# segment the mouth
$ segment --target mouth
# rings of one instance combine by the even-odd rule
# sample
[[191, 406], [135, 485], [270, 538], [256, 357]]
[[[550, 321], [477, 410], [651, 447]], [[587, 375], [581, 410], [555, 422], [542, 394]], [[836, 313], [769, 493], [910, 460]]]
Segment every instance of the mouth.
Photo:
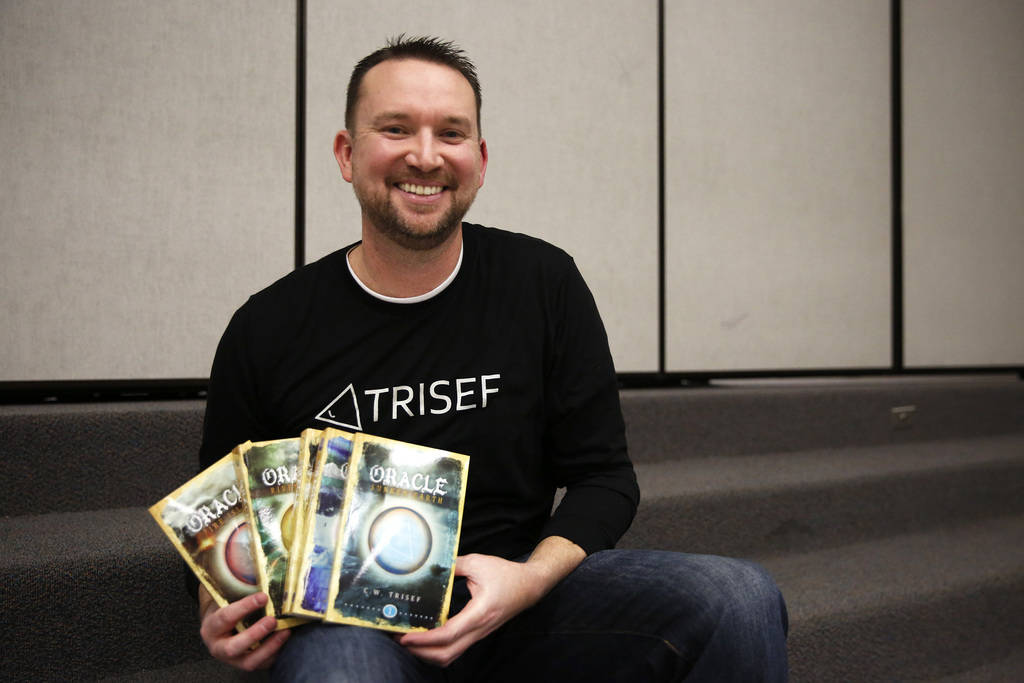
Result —
[[397, 188], [405, 192], [421, 196], [431, 196], [439, 194], [445, 189], [445, 186], [439, 185], [422, 185], [410, 183], [400, 182], [395, 184]]

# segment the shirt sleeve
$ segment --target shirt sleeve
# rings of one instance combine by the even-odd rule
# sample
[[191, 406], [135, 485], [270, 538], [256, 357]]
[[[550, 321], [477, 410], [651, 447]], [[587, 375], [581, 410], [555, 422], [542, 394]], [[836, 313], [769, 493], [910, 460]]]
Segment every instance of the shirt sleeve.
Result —
[[572, 260], [553, 301], [551, 345], [547, 369], [545, 446], [551, 460], [556, 485], [566, 489], [565, 495], [546, 525], [543, 536], [559, 535], [572, 541], [589, 553], [613, 547], [632, 522], [639, 500], [639, 492], [633, 467], [628, 454], [617, 381], [605, 330], [592, 295]]
[[255, 366], [250, 356], [251, 335], [248, 326], [247, 308], [243, 306], [233, 316], [219, 342], [211, 370], [199, 457], [200, 469], [204, 469], [217, 461], [239, 444], [249, 440], [261, 440], [267, 421], [258, 403], [259, 390]]

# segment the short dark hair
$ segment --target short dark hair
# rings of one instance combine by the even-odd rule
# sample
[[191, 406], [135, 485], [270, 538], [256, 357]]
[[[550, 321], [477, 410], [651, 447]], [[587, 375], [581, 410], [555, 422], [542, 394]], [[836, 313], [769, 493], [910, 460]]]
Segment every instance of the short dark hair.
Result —
[[360, 95], [359, 91], [365, 74], [374, 66], [388, 60], [416, 59], [448, 66], [459, 72], [470, 84], [475, 97], [478, 134], [480, 130], [480, 114], [482, 101], [481, 90], [475, 66], [462, 49], [450, 41], [446, 41], [439, 38], [426, 36], [407, 38], [402, 34], [388, 40], [386, 45], [360, 60], [354, 68], [349, 81], [346, 100], [345, 125], [347, 129], [352, 130], [354, 114]]

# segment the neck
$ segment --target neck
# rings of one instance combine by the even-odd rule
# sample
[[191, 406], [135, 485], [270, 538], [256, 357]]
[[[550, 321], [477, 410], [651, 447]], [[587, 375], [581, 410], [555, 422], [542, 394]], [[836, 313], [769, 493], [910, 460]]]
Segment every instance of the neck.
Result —
[[363, 283], [375, 292], [388, 297], [405, 298], [419, 296], [433, 290], [449, 277], [457, 265], [462, 246], [462, 230], [460, 225], [445, 242], [429, 250], [409, 250], [371, 231], [364, 230], [362, 242], [349, 255], [349, 262], [354, 272]]

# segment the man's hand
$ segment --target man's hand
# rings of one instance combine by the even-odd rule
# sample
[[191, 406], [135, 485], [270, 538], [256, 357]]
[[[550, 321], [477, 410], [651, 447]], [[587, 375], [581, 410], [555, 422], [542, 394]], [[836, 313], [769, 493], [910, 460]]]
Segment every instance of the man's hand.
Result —
[[287, 629], [274, 633], [277, 623], [274, 617], [266, 616], [239, 634], [235, 630], [236, 623], [250, 613], [263, 608], [269, 599], [265, 593], [255, 593], [223, 607], [219, 608], [202, 586], [200, 586], [200, 615], [201, 623], [200, 636], [213, 657], [234, 667], [247, 671], [269, 668], [273, 663], [280, 648], [291, 633]]
[[448, 666], [474, 643], [485, 637], [513, 617], [537, 602], [586, 557], [584, 551], [566, 539], [558, 537], [549, 537], [542, 541], [526, 563], [513, 562], [487, 555], [466, 555], [456, 559], [455, 575], [466, 577], [471, 599], [462, 611], [440, 627], [429, 631], [407, 633], [399, 639], [400, 643], [421, 659], [442, 667]]

